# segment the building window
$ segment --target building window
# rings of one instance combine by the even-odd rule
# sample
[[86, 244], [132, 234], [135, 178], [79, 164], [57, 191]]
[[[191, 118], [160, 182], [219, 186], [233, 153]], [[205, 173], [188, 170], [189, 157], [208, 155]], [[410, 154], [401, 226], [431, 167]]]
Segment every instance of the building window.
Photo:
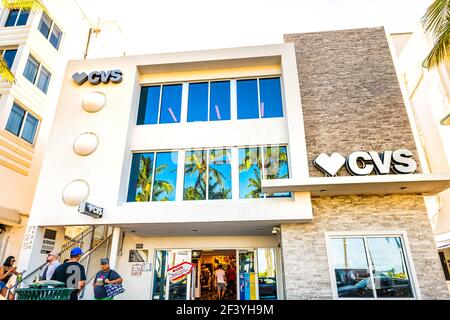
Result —
[[164, 201], [175, 201], [177, 168], [177, 162], [178, 152], [152, 152], [148, 153], [133, 153], [129, 188], [127, 202], [133, 202]]
[[29, 11], [20, 9], [21, 10], [13, 9], [11, 10], [10, 10], [7, 18], [5, 23], [5, 27], [22, 26], [26, 25], [27, 23], [28, 18], [29, 14]]
[[40, 63], [31, 55], [29, 57], [23, 73], [24, 77], [37, 86], [42, 92], [47, 93], [48, 88], [51, 77], [51, 73]]
[[47, 14], [43, 13], [39, 24], [38, 29], [45, 38], [49, 40], [53, 47], [58, 50], [62, 37], [62, 33], [61, 31], [56, 25], [48, 16]]
[[264, 147], [255, 147], [239, 148], [239, 193], [241, 199], [248, 198], [282, 197], [288, 197], [291, 195], [289, 192], [285, 193], [263, 194], [261, 187], [261, 179], [262, 175], [266, 179], [280, 179], [289, 178], [289, 173], [287, 151], [287, 146], [266, 146]]
[[141, 91], [137, 123], [138, 125], [164, 123], [180, 123], [181, 106], [182, 86], [181, 84], [172, 84], [170, 85], [165, 85], [142, 87]]
[[1, 50], [1, 54], [7, 65], [9, 69], [11, 69], [17, 52], [17, 49], [4, 49], [6, 50]]
[[335, 277], [335, 284], [337, 288], [337, 296], [340, 298], [414, 298], [410, 275], [406, 262], [406, 256], [404, 248], [403, 241], [401, 236], [354, 236], [350, 237], [342, 236], [330, 238], [330, 249]]
[[231, 149], [212, 149], [210, 150], [190, 150], [185, 152], [184, 186], [183, 200], [199, 200], [232, 199], [231, 166]]
[[188, 105], [188, 115], [187, 122], [203, 121], [207, 121], [230, 120], [230, 81], [212, 81], [214, 82], [191, 83], [189, 84]]
[[237, 80], [237, 113], [238, 119], [251, 119], [266, 118], [283, 117], [282, 102], [280, 77], [274, 78], [249, 79], [241, 80]]
[[39, 120], [27, 111], [13, 102], [13, 104], [10, 115], [7, 122], [6, 130], [32, 144], [34, 143], [35, 137], [39, 123]]

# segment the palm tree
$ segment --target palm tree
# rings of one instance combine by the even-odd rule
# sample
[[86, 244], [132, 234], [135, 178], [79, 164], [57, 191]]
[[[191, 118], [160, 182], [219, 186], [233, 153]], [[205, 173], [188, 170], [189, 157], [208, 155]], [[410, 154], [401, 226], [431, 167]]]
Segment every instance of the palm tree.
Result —
[[42, 2], [41, 0], [2, 0], [2, 2], [3, 8], [11, 10], [20, 10], [20, 9], [24, 10], [37, 11], [41, 10], [45, 12], [47, 12], [47, 10], [45, 6]]
[[[192, 186], [185, 188], [184, 193], [184, 200], [202, 200], [206, 199], [206, 187], [208, 183], [207, 178], [209, 172], [209, 193], [218, 186], [224, 188], [226, 177], [222, 172], [213, 166], [208, 167], [207, 162], [206, 151], [193, 151], [186, 159], [185, 175], [197, 175], [196, 183]], [[220, 164], [223, 158], [226, 157], [227, 149], [222, 149], [218, 150], [210, 150], [209, 160], [210, 164]], [[227, 197], [219, 198], [220, 194], [216, 193], [208, 198], [217, 197], [214, 199], [227, 199]], [[227, 192], [222, 192], [222, 195], [227, 196]], [[212, 183], [212, 185], [210, 181], [216, 181]]]
[[450, 0], [435, 0], [428, 8], [422, 19], [424, 26], [426, 32], [430, 34], [434, 42], [433, 48], [423, 62], [423, 66], [426, 68], [431, 68], [436, 66], [445, 61], [449, 58], [450, 54]]
[[[4, 9], [15, 10], [20, 10], [37, 11], [41, 10], [47, 12], [46, 8], [40, 0], [2, 0], [2, 5]], [[5, 81], [9, 83], [14, 83], [15, 79], [6, 62], [3, 57], [0, 57], [0, 77]]]
[[[246, 194], [246, 198], [258, 198], [262, 197], [261, 180], [261, 175], [260, 168], [262, 167], [262, 163], [260, 153], [260, 148], [246, 148], [244, 157], [239, 165], [240, 172], [247, 171], [253, 167], [254, 177], [248, 179], [249, 183], [247, 187], [252, 188], [249, 193]], [[287, 153], [285, 147], [263, 147], [265, 159], [264, 164], [265, 175], [267, 179], [279, 179], [288, 177], [288, 172], [280, 176], [279, 168], [287, 164]]]
[[203, 150], [201, 151], [194, 151], [186, 158], [185, 175], [198, 175], [194, 186], [189, 187], [184, 189], [184, 200], [202, 200], [206, 199], [206, 180], [207, 176], [206, 174], [207, 168], [206, 157]]
[[260, 198], [264, 195], [262, 194], [261, 181], [261, 177], [259, 169], [255, 168], [253, 169], [254, 173], [254, 178], [249, 178], [248, 181], [249, 182], [248, 187], [251, 188], [250, 192], [246, 194], [247, 199], [248, 198]]
[[209, 191], [209, 199], [231, 199], [231, 188], [224, 188], [223, 184], [221, 184], [218, 182], [211, 184], [211, 180], [210, 182]]
[[[156, 179], [156, 177], [158, 177], [160, 173], [166, 170], [168, 166], [168, 164], [163, 164], [155, 168], [155, 177], [153, 189], [153, 201], [167, 201], [169, 200], [168, 195], [174, 191], [175, 187], [169, 182], [164, 180]], [[167, 195], [161, 199], [157, 199], [162, 195]], [[172, 172], [176, 171], [176, 169], [175, 168]]]
[[142, 157], [140, 163], [137, 183], [136, 192], [136, 198], [135, 196], [136, 201], [150, 201], [151, 191], [151, 185], [152, 181], [151, 181], [153, 165], [153, 160], [149, 157]]

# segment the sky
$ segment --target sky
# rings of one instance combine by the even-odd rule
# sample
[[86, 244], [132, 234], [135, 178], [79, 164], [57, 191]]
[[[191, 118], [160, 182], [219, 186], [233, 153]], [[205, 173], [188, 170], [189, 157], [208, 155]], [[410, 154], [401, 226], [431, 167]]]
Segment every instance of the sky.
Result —
[[427, 7], [432, 2], [428, 0], [229, 0], [225, 1], [201, 0], [129, 0], [125, 1], [113, 0], [75, 0], [92, 22], [103, 21], [117, 21], [124, 36], [126, 55], [135, 54], [209, 49], [270, 44], [283, 42], [283, 34], [367, 27], [384, 26], [389, 33], [411, 32], [415, 29]]

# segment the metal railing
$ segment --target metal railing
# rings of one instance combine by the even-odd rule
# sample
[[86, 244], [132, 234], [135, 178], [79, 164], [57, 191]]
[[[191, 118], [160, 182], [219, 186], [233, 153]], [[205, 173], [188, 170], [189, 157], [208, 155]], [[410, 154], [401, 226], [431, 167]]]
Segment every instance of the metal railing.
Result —
[[59, 258], [62, 263], [65, 259], [71, 258], [70, 257], [70, 251], [75, 247], [82, 247], [86, 239], [90, 239], [88, 238], [91, 234], [93, 235], [97, 226], [91, 226], [85, 230], [73, 238], [72, 238], [62, 246], [61, 253], [60, 251]]
[[[59, 259], [62, 263], [66, 259], [70, 257], [70, 252], [74, 247], [83, 245], [83, 240], [95, 231], [96, 226], [91, 226], [73, 238], [66, 237], [65, 239], [69, 238], [69, 240], [63, 245], [61, 250], [59, 254]], [[16, 282], [16, 284], [9, 289], [8, 293], [15, 289], [23, 287], [25, 285], [29, 286], [35, 279], [37, 275], [41, 273], [46, 266], [47, 262], [45, 262], [39, 266], [32, 271], [28, 272], [26, 270], [22, 272], [22, 279]]]

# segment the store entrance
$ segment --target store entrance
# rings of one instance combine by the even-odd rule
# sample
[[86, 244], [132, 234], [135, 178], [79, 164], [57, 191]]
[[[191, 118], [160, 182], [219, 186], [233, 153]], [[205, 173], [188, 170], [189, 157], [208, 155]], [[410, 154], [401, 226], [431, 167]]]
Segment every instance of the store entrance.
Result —
[[[274, 248], [256, 248], [250, 249], [164, 249], [155, 251], [153, 276], [152, 299], [157, 300], [257, 300], [263, 299], [276, 300], [278, 296], [277, 268]], [[224, 295], [219, 298], [218, 289], [218, 282], [215, 275], [220, 264], [225, 274], [226, 285]]]
[[[195, 275], [193, 280], [194, 291], [193, 295], [195, 299], [204, 300], [237, 300], [237, 287], [236, 254], [236, 250], [192, 250], [192, 262], [195, 266]], [[224, 278], [226, 285], [219, 284], [217, 279]], [[219, 287], [223, 292], [219, 294]], [[219, 277], [215, 275], [219, 273]], [[223, 272], [219, 271], [221, 268]]]

